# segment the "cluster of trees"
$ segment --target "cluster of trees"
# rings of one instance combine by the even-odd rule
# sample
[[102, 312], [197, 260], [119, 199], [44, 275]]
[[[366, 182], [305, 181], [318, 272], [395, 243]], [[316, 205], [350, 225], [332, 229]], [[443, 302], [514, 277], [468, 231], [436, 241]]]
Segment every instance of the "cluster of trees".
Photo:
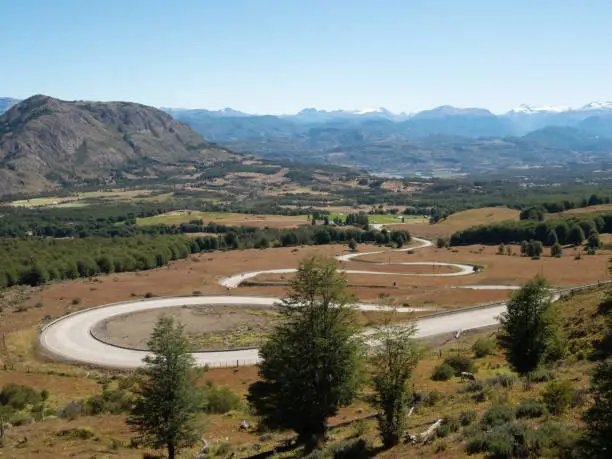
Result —
[[340, 216], [336, 216], [333, 221], [336, 224], [341, 226], [345, 225], [350, 226], [355, 226], [360, 227], [367, 228], [369, 221], [368, 215], [364, 212], [357, 213], [349, 213], [344, 219]]
[[593, 192], [588, 198], [583, 198], [577, 201], [574, 201], [567, 199], [559, 201], [544, 202], [535, 206], [528, 207], [521, 210], [520, 217], [521, 220], [536, 220], [540, 221], [544, 220], [546, 213], [557, 213], [576, 208], [581, 208], [610, 203], [610, 196], [599, 196]]
[[393, 244], [399, 248], [411, 240], [408, 231], [366, 231], [355, 228], [346, 229], [327, 226], [314, 227], [307, 225], [294, 229], [285, 229], [241, 227], [226, 227], [212, 223], [207, 225], [197, 222], [188, 224], [190, 230], [195, 228], [199, 232], [220, 233], [216, 236], [187, 237], [181, 234], [171, 234], [181, 232], [175, 227], [160, 225], [157, 229], [166, 230], [170, 233], [138, 234], [132, 237], [90, 237], [77, 239], [11, 238], [0, 239], [0, 259], [5, 260], [0, 266], [0, 288], [16, 285], [40, 285], [52, 280], [71, 279], [109, 273], [152, 269], [166, 265], [169, 261], [185, 258], [193, 253], [250, 248], [286, 247], [304, 245], [357, 242], [364, 243]]
[[589, 237], [589, 245], [594, 244], [600, 233], [612, 233], [612, 214], [602, 214], [593, 218], [569, 219], [551, 219], [541, 222], [533, 220], [511, 221], [476, 226], [454, 233], [450, 241], [452, 245], [518, 243], [525, 241], [534, 240], [542, 242], [546, 246], [552, 246], [558, 243], [564, 245], [570, 244], [580, 245]]

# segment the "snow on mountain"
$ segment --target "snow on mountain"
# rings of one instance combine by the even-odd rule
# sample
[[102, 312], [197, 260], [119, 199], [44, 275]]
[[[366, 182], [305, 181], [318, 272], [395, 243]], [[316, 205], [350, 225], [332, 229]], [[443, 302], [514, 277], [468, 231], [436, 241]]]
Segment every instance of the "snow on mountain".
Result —
[[510, 111], [509, 114], [524, 114], [547, 113], [560, 113], [565, 112], [571, 110], [571, 108], [566, 106], [547, 106], [537, 107], [526, 104], [523, 104], [518, 107]]
[[612, 101], [608, 101], [602, 102], [595, 101], [583, 106], [580, 110], [612, 110]]

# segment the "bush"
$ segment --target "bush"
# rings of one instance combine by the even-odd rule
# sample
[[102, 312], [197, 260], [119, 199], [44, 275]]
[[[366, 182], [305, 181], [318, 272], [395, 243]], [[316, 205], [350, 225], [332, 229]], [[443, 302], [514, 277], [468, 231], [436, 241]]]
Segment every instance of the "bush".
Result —
[[492, 340], [485, 338], [479, 338], [472, 346], [472, 350], [474, 353], [476, 358], [481, 358], [494, 353], [495, 351], [495, 344]]
[[559, 415], [565, 412], [569, 407], [571, 405], [574, 394], [574, 390], [571, 384], [566, 381], [550, 381], [547, 385], [542, 394], [543, 401], [551, 414], [555, 415]]
[[441, 401], [443, 397], [442, 393], [436, 390], [433, 390], [427, 394], [423, 399], [423, 404], [427, 406], [434, 406], [439, 402]]
[[202, 388], [203, 402], [203, 412], [214, 414], [223, 414], [240, 408], [242, 404], [240, 397], [226, 387], [220, 387], [214, 386], [210, 381]]
[[516, 380], [515, 376], [504, 374], [497, 374], [491, 381], [492, 384], [498, 386], [505, 388], [512, 388]]
[[555, 379], [555, 377], [554, 373], [548, 370], [544, 369], [538, 369], [529, 375], [529, 379], [531, 382], [538, 383], [547, 382]]
[[471, 424], [475, 421], [477, 417], [477, 413], [473, 410], [468, 410], [466, 411], [462, 411], [459, 416], [459, 421], [462, 426], [467, 426]]
[[537, 400], [529, 398], [524, 398], [526, 399], [522, 399], [516, 409], [516, 418], [536, 418], [540, 417], [544, 414], [545, 410], [544, 404]]
[[540, 447], [537, 432], [532, 429], [527, 423], [508, 423], [498, 426], [491, 431], [486, 433], [478, 433], [468, 441], [466, 448], [468, 454], [488, 453], [486, 457], [495, 458], [530, 457], [539, 457]]
[[85, 440], [93, 438], [95, 435], [91, 428], [87, 427], [74, 427], [76, 428], [66, 429], [62, 430], [57, 433], [58, 436], [76, 440]]
[[443, 363], [434, 368], [434, 370], [430, 378], [435, 381], [446, 381], [450, 379], [455, 375], [455, 371], [449, 364]]
[[507, 423], [513, 420], [515, 416], [514, 409], [509, 405], [498, 405], [494, 406], [485, 412], [480, 422], [482, 426], [490, 428], [502, 425]]
[[17, 411], [24, 409], [28, 405], [34, 405], [43, 400], [40, 393], [31, 387], [12, 383], [9, 383], [4, 386], [0, 392], [0, 405], [10, 406], [12, 408]]
[[462, 372], [475, 373], [475, 365], [473, 360], [464, 356], [452, 356], [445, 359], [444, 363], [448, 365], [453, 368], [456, 376], [460, 376]]
[[63, 418], [69, 420], [74, 420], [81, 416], [84, 413], [85, 409], [83, 402], [78, 401], [74, 401], [66, 404], [58, 413], [58, 417]]
[[330, 446], [324, 450], [315, 451], [304, 458], [307, 459], [327, 459], [331, 458], [336, 459], [367, 459], [372, 457], [372, 446], [369, 441], [362, 439], [353, 439], [339, 442]]

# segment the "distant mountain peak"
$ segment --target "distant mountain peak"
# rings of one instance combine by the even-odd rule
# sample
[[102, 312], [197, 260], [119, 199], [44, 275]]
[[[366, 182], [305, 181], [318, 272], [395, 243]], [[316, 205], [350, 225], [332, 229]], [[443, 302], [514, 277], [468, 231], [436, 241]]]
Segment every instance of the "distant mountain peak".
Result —
[[525, 104], [521, 104], [520, 106], [510, 111], [509, 114], [524, 114], [547, 113], [559, 113], [571, 110], [571, 108], [566, 106], [543, 106], [539, 107], [531, 105]]
[[612, 110], [612, 101], [598, 102], [600, 101], [594, 101], [590, 103], [585, 105], [580, 109], [582, 110]]

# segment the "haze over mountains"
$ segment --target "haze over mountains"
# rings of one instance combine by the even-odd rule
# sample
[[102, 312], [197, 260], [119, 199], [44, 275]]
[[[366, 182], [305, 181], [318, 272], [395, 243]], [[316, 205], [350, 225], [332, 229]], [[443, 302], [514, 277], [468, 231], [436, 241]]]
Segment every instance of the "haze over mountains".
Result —
[[230, 109], [218, 111], [200, 110], [164, 109], [177, 119], [189, 124], [205, 137], [238, 152], [255, 154], [270, 158], [303, 162], [330, 163], [363, 168], [373, 173], [400, 175], [437, 175], [494, 171], [510, 167], [571, 165], [607, 161], [612, 157], [612, 102], [594, 102], [576, 109], [561, 107], [534, 107], [523, 105], [502, 115], [496, 115], [485, 109], [444, 106], [410, 115], [393, 113], [383, 108], [350, 111], [342, 110], [328, 111], [309, 108], [292, 115], [250, 115]]
[[[362, 169], [375, 174], [402, 176], [479, 173], [538, 166], [564, 166], [605, 163], [612, 160], [612, 102], [594, 102], [579, 108], [521, 106], [502, 115], [496, 115], [485, 109], [444, 106], [410, 115], [393, 113], [383, 108], [327, 111], [309, 108], [292, 115], [252, 115], [228, 108], [217, 111], [201, 109], [162, 109], [175, 119], [189, 125], [178, 123], [161, 110], [127, 102], [66, 102], [44, 96], [36, 96], [14, 106], [0, 118], [0, 195], [13, 189], [38, 190], [59, 184], [115, 177], [129, 171], [142, 175], [154, 174], [170, 164], [233, 155], [228, 149], [237, 153], [254, 154], [274, 160], [341, 165]], [[0, 99], [0, 111], [15, 104], [16, 99]]]

